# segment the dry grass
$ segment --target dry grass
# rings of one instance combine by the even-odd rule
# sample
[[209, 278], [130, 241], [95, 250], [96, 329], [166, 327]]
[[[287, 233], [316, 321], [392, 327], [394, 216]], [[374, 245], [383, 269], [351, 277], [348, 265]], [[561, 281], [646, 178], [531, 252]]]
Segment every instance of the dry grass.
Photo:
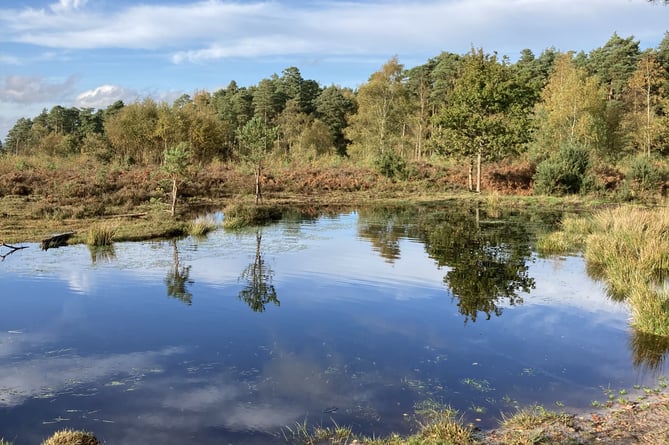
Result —
[[67, 429], [66, 430], [62, 430], [55, 433], [49, 438], [42, 442], [42, 445], [99, 445], [100, 443], [92, 433]]
[[188, 223], [186, 230], [189, 235], [199, 237], [205, 236], [206, 235], [220, 226], [213, 217], [198, 217]]
[[111, 246], [117, 230], [117, 225], [109, 222], [103, 222], [92, 225], [89, 229], [87, 237], [87, 244], [92, 247]]
[[600, 211], [590, 218], [565, 219], [562, 230], [544, 237], [538, 244], [539, 253], [548, 254], [563, 253], [573, 251], [578, 248], [583, 248], [588, 271], [594, 278], [606, 281], [608, 295], [615, 300], [629, 302], [632, 310], [633, 319], [632, 323], [635, 328], [643, 332], [661, 336], [669, 336], [669, 291], [662, 284], [669, 276], [669, 208], [647, 209], [627, 206]]

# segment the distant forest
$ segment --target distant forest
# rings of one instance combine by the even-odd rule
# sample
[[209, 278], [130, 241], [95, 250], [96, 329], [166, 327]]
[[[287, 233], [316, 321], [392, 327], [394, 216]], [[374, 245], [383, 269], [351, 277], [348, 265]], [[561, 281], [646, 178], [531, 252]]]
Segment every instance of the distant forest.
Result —
[[527, 162], [536, 167], [535, 188], [546, 193], [570, 193], [597, 186], [594, 173], [616, 168], [653, 187], [668, 170], [665, 158], [669, 153], [669, 31], [657, 48], [641, 49], [633, 36], [624, 38], [615, 34], [602, 46], [589, 52], [562, 52], [550, 47], [537, 56], [529, 49], [522, 50], [517, 61], [475, 48], [465, 54], [444, 52], [421, 65], [406, 70], [397, 58], [392, 58], [356, 90], [305, 79], [295, 66], [245, 88], [232, 81], [227, 87], [213, 92], [201, 91], [182, 96], [170, 104], [149, 98], [129, 104], [118, 101], [103, 109], [55, 107], [31, 118], [19, 118], [0, 147], [0, 155], [89, 156], [101, 163], [128, 165], [162, 165], [167, 153], [177, 148], [185, 150], [193, 164], [252, 162], [274, 159], [286, 163], [345, 158], [352, 162], [373, 166], [386, 176], [401, 177], [410, 162], [439, 160], [461, 166], [473, 176], [487, 162]]

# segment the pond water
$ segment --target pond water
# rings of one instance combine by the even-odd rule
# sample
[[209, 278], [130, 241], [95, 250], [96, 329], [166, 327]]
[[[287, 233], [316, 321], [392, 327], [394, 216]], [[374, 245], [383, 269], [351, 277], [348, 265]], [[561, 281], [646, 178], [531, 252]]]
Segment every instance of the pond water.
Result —
[[602, 286], [588, 277], [581, 256], [541, 259], [532, 250], [536, 234], [549, 228], [560, 215], [480, 211], [455, 202], [438, 205], [405, 209], [367, 209], [306, 218], [297, 215], [270, 226], [234, 233], [218, 230], [203, 238], [117, 244], [110, 250], [94, 252], [82, 245], [40, 251], [36, 244], [7, 256], [0, 264], [0, 435], [16, 445], [37, 443], [54, 431], [67, 427], [89, 430], [110, 444], [163, 443], [285, 443], [287, 428], [298, 424], [351, 426], [356, 433], [375, 436], [415, 431], [414, 413], [422, 407], [443, 404], [458, 409], [468, 421], [485, 428], [494, 427], [502, 413], [537, 402], [555, 410], [589, 409], [593, 400], [606, 401], [609, 393], [641, 386], [654, 387], [664, 370], [663, 355], [643, 353], [628, 326], [629, 310], [624, 304], [609, 301]]

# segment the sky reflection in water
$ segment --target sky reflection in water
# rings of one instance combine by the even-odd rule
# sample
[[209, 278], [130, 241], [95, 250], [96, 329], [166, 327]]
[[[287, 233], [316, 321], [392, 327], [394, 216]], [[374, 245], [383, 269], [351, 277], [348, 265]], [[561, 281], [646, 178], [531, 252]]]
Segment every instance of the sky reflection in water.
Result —
[[[494, 426], [502, 411], [536, 402], [552, 407], [586, 409], [593, 400], [606, 400], [602, 388], [629, 389], [634, 385], [654, 385], [659, 371], [632, 365], [627, 307], [607, 300], [601, 286], [587, 277], [581, 257], [541, 260], [529, 251], [520, 274], [533, 281], [529, 294], [517, 288], [518, 303], [509, 307], [509, 299], [501, 298], [494, 303], [501, 315], [473, 312], [453, 298], [448, 277], [456, 276], [447, 252], [459, 248], [469, 259], [474, 255], [460, 239], [446, 241], [396, 219], [353, 213], [307, 221], [285, 222], [256, 231], [233, 234], [217, 231], [205, 239], [115, 244], [113, 251], [93, 254], [83, 245], [41, 252], [36, 245], [11, 255], [0, 266], [2, 284], [0, 331], [0, 436], [20, 444], [37, 443], [55, 429], [70, 427], [91, 430], [109, 443], [181, 443], [199, 440], [214, 443], [283, 443], [282, 428], [305, 420], [331, 427], [333, 420], [366, 435], [411, 431], [414, 407], [427, 399], [452, 406], [483, 427]], [[478, 238], [474, 245], [493, 253], [479, 260], [486, 264], [526, 251], [509, 247], [509, 241], [498, 235]], [[457, 288], [463, 294], [481, 290]], [[261, 292], [265, 300], [250, 301]]]

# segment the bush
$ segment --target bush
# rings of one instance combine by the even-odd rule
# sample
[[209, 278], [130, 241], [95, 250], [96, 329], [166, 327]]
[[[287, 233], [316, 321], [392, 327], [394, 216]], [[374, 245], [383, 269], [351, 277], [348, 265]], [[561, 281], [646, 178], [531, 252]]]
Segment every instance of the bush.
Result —
[[402, 156], [391, 151], [385, 151], [377, 156], [374, 161], [374, 166], [382, 175], [392, 179], [406, 179], [407, 175], [407, 165], [406, 161]]
[[557, 195], [579, 193], [584, 185], [585, 173], [589, 165], [589, 155], [586, 149], [572, 145], [565, 145], [553, 156], [538, 165], [534, 178], [535, 184], [534, 189], [537, 194]]
[[642, 192], [647, 192], [657, 188], [662, 178], [661, 172], [659, 170], [653, 163], [651, 158], [645, 155], [639, 155], [632, 160], [626, 174], [627, 179], [632, 182], [634, 190]]

